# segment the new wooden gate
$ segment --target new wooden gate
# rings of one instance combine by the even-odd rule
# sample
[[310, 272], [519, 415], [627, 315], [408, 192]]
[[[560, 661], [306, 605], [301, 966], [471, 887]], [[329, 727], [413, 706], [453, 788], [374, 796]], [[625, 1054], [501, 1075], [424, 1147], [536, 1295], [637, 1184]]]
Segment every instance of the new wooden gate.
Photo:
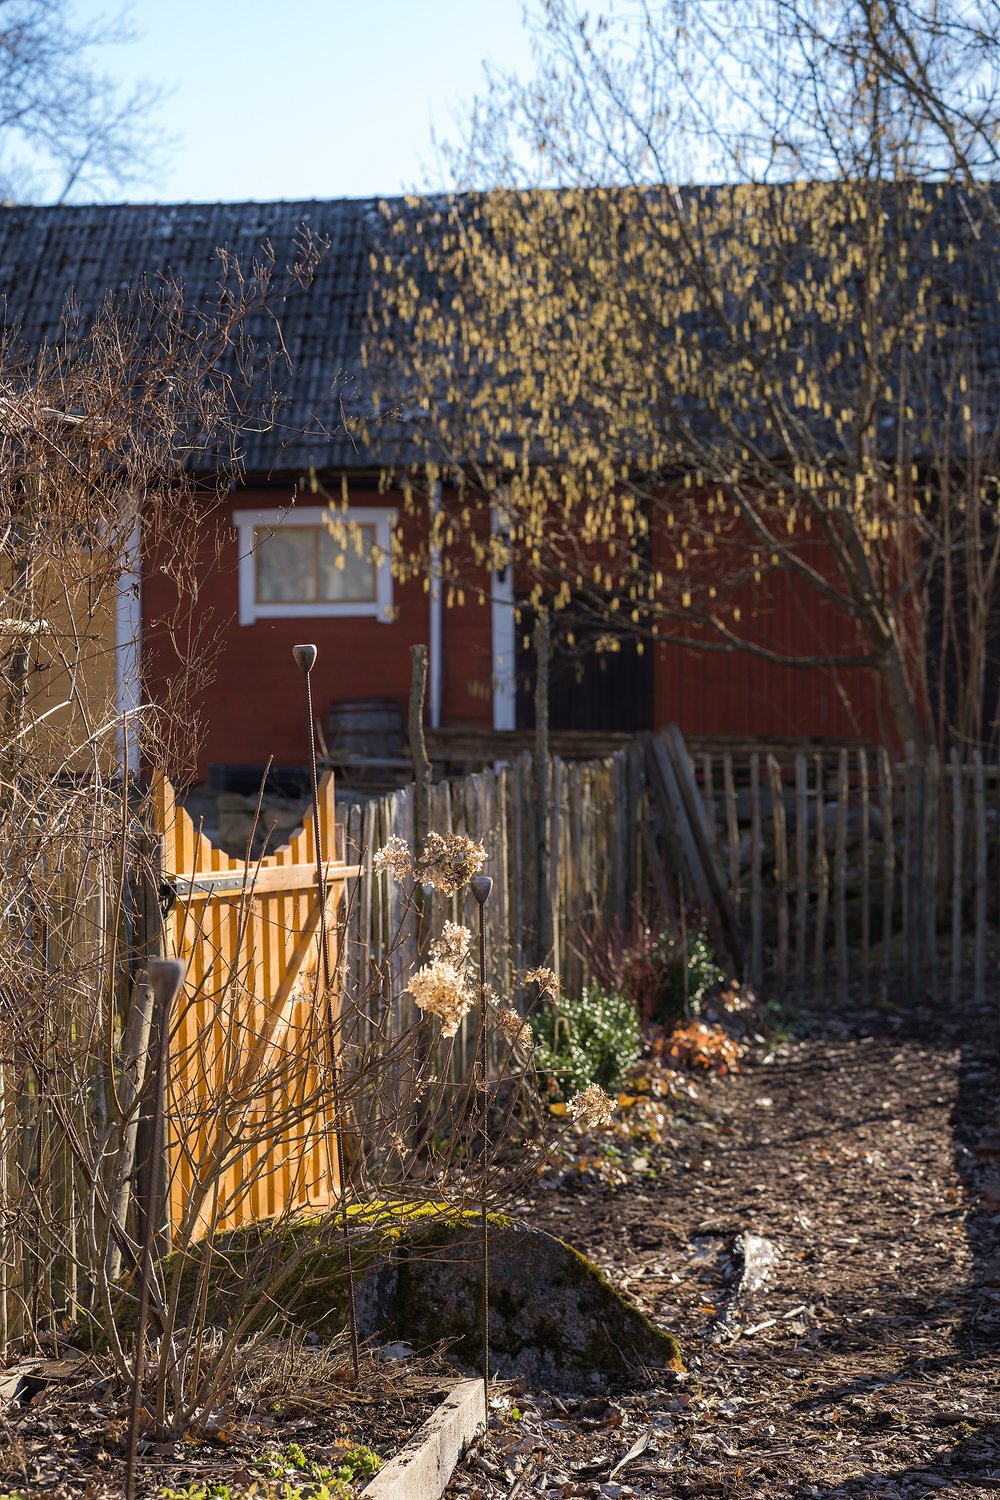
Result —
[[[173, 1230], [191, 1234], [228, 1228], [293, 1207], [327, 1207], [338, 1193], [339, 1176], [330, 1100], [328, 1064], [336, 1014], [337, 994], [325, 995], [320, 979], [320, 910], [312, 819], [287, 845], [249, 865], [216, 849], [175, 801], [173, 786], [161, 775], [154, 787], [156, 827], [162, 839], [166, 954], [187, 964], [187, 981], [171, 1026], [167, 1160], [169, 1217]], [[338, 974], [337, 914], [347, 883], [358, 869], [335, 860], [334, 777], [327, 773], [320, 784], [320, 835], [326, 862], [327, 921], [332, 974]]]

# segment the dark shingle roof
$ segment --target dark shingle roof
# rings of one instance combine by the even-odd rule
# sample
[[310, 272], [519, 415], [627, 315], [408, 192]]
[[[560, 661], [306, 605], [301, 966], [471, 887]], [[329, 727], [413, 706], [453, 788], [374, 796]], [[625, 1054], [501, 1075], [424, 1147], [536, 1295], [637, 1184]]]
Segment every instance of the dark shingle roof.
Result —
[[[27, 346], [36, 347], [56, 334], [67, 297], [74, 295], [86, 323], [108, 292], [124, 291], [144, 275], [166, 271], [183, 284], [189, 302], [211, 302], [222, 273], [216, 251], [224, 245], [247, 271], [270, 242], [279, 269], [291, 263], [303, 227], [330, 245], [309, 288], [291, 296], [280, 313], [282, 338], [293, 368], [282, 386], [281, 428], [246, 435], [244, 462], [250, 472], [288, 471], [298, 473], [309, 466], [370, 467], [381, 455], [330, 433], [337, 427], [341, 396], [349, 409], [370, 410], [359, 353], [371, 278], [369, 255], [384, 222], [376, 200], [331, 200], [267, 203], [84, 206], [0, 207], [0, 297], [6, 305], [6, 323], [17, 325]], [[263, 318], [251, 332], [273, 342], [273, 328]]]
[[[404, 404], [408, 396], [394, 367], [380, 370], [377, 332], [368, 350], [372, 372], [361, 364], [369, 301], [379, 296], [370, 263], [371, 250], [384, 243], [386, 220], [379, 199], [214, 204], [0, 207], [0, 300], [30, 348], [55, 335], [66, 300], [72, 293], [86, 322], [108, 292], [124, 291], [144, 275], [166, 271], [183, 284], [191, 303], [212, 302], [223, 270], [216, 251], [223, 246], [248, 270], [269, 243], [279, 268], [291, 263], [304, 228], [329, 245], [310, 287], [291, 296], [280, 312], [282, 339], [292, 367], [280, 385], [281, 408], [278, 426], [260, 426], [246, 434], [243, 455], [248, 472], [300, 475], [305, 469], [364, 469], [419, 460], [426, 452], [416, 427], [394, 413], [384, 423], [369, 425], [367, 440], [357, 443], [340, 432], [341, 402], [351, 416], [371, 413], [373, 388]], [[909, 252], [934, 283], [935, 316], [967, 334], [984, 410], [993, 411], [1000, 400], [1000, 279], [995, 217], [987, 223], [961, 189], [943, 190], [932, 222]], [[425, 199], [391, 208], [431, 230], [448, 216], [443, 200]], [[700, 343], [708, 349], [720, 335], [697, 302], [679, 322], [697, 325]], [[859, 373], [847, 357], [828, 381], [832, 393], [839, 377], [848, 405]], [[411, 274], [426, 284], [417, 235], [410, 240]], [[925, 398], [939, 421], [944, 409], [936, 373]], [[733, 191], [725, 188], [684, 188], [693, 203]], [[265, 343], [275, 341], [271, 321], [263, 318], [248, 331]], [[794, 329], [776, 369], [801, 353]], [[955, 263], [933, 249], [936, 242], [963, 247]], [[800, 191], [794, 184], [767, 190], [779, 201]], [[825, 332], [820, 341], [843, 342], [852, 329]], [[895, 429], [882, 433], [887, 452], [895, 452]], [[814, 437], [824, 440], [823, 422], [809, 418]], [[786, 269], [793, 278], [802, 270], [796, 261]], [[665, 393], [670, 402], [683, 401], [683, 393]], [[702, 417], [693, 409], [690, 422], [696, 429]], [[717, 352], [723, 363], [732, 356], [724, 347]], [[522, 413], [529, 430], [535, 413]], [[739, 233], [736, 219], [725, 233]]]

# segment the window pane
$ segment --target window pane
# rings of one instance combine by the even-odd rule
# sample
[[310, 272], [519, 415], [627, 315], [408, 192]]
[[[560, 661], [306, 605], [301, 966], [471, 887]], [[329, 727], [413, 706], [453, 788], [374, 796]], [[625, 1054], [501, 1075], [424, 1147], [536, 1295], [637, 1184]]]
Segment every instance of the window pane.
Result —
[[349, 525], [345, 527], [338, 526], [338, 535], [333, 535], [324, 527], [319, 529], [319, 586], [321, 599], [326, 602], [353, 602], [374, 601], [376, 597], [376, 569], [372, 554], [375, 538], [375, 527]]
[[255, 530], [257, 602], [314, 602], [316, 597], [315, 558], [316, 528], [284, 525], [272, 532], [262, 529]]

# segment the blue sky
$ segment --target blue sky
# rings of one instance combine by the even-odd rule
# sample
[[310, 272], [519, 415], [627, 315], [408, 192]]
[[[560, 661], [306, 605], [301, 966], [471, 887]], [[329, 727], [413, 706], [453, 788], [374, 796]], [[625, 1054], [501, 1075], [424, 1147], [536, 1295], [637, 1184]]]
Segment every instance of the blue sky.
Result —
[[[432, 136], [454, 136], [454, 114], [482, 86], [484, 59], [508, 70], [530, 71], [530, 41], [522, 25], [523, 0], [239, 0], [138, 0], [130, 8], [139, 40], [105, 51], [105, 70], [130, 87], [143, 80], [172, 91], [155, 115], [166, 136], [175, 137], [162, 165], [114, 196], [144, 201], [269, 199], [377, 195], [440, 186]], [[75, 0], [74, 13], [83, 21], [115, 9], [113, 0]]]

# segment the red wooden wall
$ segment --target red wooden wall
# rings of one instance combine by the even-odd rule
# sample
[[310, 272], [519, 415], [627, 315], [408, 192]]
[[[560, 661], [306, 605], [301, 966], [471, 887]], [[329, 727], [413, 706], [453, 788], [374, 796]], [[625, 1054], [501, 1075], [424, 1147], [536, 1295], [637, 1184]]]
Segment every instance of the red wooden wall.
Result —
[[[410, 681], [410, 644], [428, 643], [429, 598], [420, 579], [394, 585], [395, 623], [383, 623], [373, 618], [281, 618], [238, 624], [238, 547], [231, 521], [233, 510], [280, 507], [290, 503], [294, 489], [289, 486], [242, 490], [205, 518], [199, 543], [198, 594], [193, 613], [213, 655], [212, 680], [195, 698], [201, 741], [197, 757], [197, 776], [204, 780], [210, 763], [302, 765], [306, 757], [303, 683], [292, 657], [292, 645], [311, 640], [319, 649], [312, 680], [316, 712], [325, 720], [331, 702], [371, 698], [395, 699], [405, 717]], [[442, 721], [457, 726], [492, 726], [492, 705], [489, 694], [492, 659], [490, 608], [470, 591], [444, 615], [445, 648], [442, 687]], [[175, 611], [176, 589], [148, 559], [144, 566], [142, 588], [144, 682], [153, 700], [162, 702], [184, 646], [165, 625]], [[354, 504], [393, 504], [392, 498], [351, 490]]]
[[[324, 720], [331, 702], [370, 698], [393, 698], [405, 716], [410, 676], [410, 645], [429, 640], [429, 596], [421, 579], [394, 584], [395, 621], [389, 625], [370, 618], [270, 619], [238, 624], [238, 547], [231, 520], [234, 510], [281, 507], [293, 500], [290, 484], [240, 490], [206, 516], [197, 543], [197, 595], [190, 615], [211, 660], [212, 680], [195, 697], [199, 725], [198, 778], [205, 778], [210, 763], [302, 765], [305, 758], [302, 682], [291, 656], [292, 645], [308, 639], [320, 648], [312, 682], [317, 710]], [[654, 727], [675, 721], [687, 733], [883, 738], [872, 675], [861, 669], [795, 669], [774, 665], [746, 653], [716, 654], [659, 643], [654, 649]], [[488, 580], [471, 569], [464, 599], [443, 611], [442, 724], [471, 727], [492, 725], [491, 679], [492, 663], [491, 610], [478, 596]], [[803, 653], [858, 650], [841, 615], [805, 584], [784, 574], [744, 589], [738, 601], [756, 639], [775, 650]], [[153, 701], [165, 701], [187, 635], [165, 627], [175, 611], [176, 588], [151, 559], [145, 559], [142, 586], [144, 679]], [[352, 504], [393, 504], [393, 498], [351, 487]], [[663, 561], [673, 570], [670, 534], [663, 534], [654, 543]]]

